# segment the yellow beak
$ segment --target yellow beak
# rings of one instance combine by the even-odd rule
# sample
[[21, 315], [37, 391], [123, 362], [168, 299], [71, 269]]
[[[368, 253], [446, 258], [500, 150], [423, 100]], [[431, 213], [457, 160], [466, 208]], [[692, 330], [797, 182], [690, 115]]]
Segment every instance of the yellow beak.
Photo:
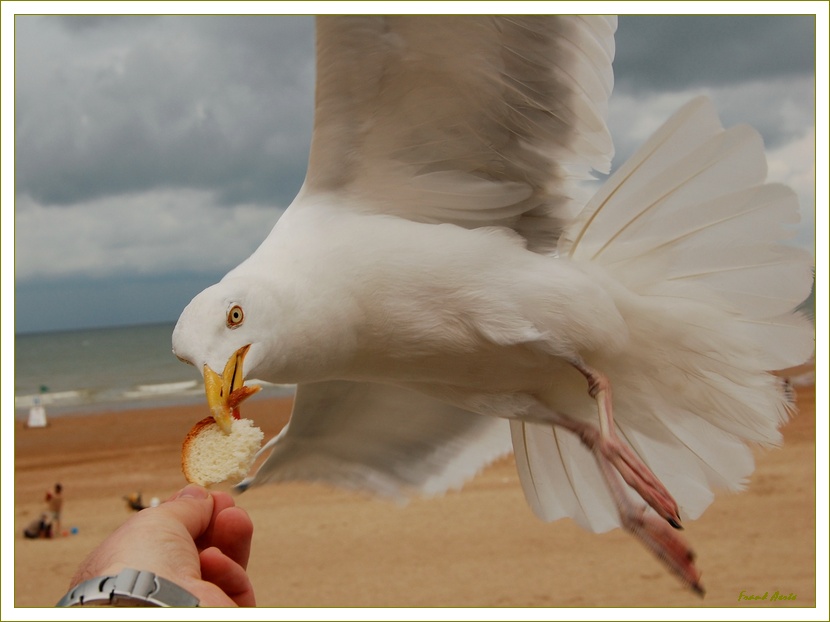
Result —
[[226, 434], [230, 432], [233, 419], [239, 419], [239, 404], [246, 399], [260, 390], [261, 386], [244, 386], [243, 365], [245, 356], [250, 348], [250, 343], [235, 352], [228, 360], [221, 376], [215, 372], [206, 364], [203, 369], [206, 395], [211, 414], [218, 425]]

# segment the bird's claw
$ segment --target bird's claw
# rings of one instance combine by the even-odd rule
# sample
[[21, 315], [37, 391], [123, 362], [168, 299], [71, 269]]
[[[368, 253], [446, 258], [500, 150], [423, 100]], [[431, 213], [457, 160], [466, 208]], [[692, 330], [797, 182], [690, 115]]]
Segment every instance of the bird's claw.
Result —
[[673, 530], [668, 528], [665, 522], [651, 513], [644, 506], [633, 512], [621, 514], [623, 527], [638, 538], [650, 550], [677, 576], [696, 593], [702, 597], [706, 592], [700, 582], [701, 574], [695, 565], [695, 555], [687, 543]]
[[677, 503], [662, 483], [628, 446], [615, 437], [600, 439], [598, 448], [602, 455], [611, 462], [627, 484], [637, 492], [643, 499], [650, 506], [675, 529], [682, 529]]

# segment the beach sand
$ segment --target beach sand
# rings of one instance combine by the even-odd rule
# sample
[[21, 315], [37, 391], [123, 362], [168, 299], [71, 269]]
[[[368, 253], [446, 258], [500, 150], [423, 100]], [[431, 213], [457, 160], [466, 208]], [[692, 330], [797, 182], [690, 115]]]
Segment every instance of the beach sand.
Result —
[[[793, 607], [815, 607], [815, 390], [812, 386], [797, 388], [800, 413], [784, 429], [783, 448], [756, 452], [757, 468], [745, 493], [722, 493], [698, 521], [687, 521], [684, 532], [697, 554], [707, 593], [703, 600], [686, 590], [637, 541], [618, 530], [600, 535], [589, 534], [567, 519], [547, 525], [536, 519], [526, 505], [511, 457], [492, 465], [459, 492], [402, 506], [318, 485], [271, 485], [248, 491], [236, 499], [251, 515], [256, 529], [249, 570], [260, 606], [293, 607]], [[21, 421], [15, 423], [15, 606], [51, 606], [62, 596], [78, 563], [108, 534], [131, 515], [122, 497], [139, 490], [147, 503], [153, 496], [164, 499], [186, 484], [180, 470], [180, 445], [190, 427], [207, 413], [205, 405], [95, 415], [54, 417], [46, 429], [26, 429]], [[56, 481], [64, 485], [63, 529], [77, 528], [77, 534], [51, 540], [25, 540], [20, 532], [42, 511], [44, 494]], [[253, 400], [246, 403], [244, 415], [255, 420], [269, 438], [287, 422], [291, 400]], [[740, 594], [768, 595], [767, 600], [751, 602], [738, 600]], [[796, 600], [769, 601], [776, 591]]]

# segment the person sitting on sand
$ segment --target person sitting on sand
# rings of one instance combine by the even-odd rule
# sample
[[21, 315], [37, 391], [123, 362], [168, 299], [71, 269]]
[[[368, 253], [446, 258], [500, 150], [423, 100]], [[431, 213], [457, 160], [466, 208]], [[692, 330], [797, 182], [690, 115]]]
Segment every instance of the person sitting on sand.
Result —
[[23, 531], [24, 537], [29, 539], [50, 538], [52, 535], [52, 526], [50, 520], [50, 512], [43, 512], [40, 517], [32, 521]]
[[[84, 603], [99, 605], [109, 603], [110, 593], [102, 590], [95, 596], [96, 590], [110, 577], [153, 573], [168, 583], [158, 600], [169, 600], [159, 605], [184, 606], [256, 606], [253, 587], [246, 571], [251, 546], [253, 523], [245, 510], [236, 506], [230, 493], [212, 492], [191, 483], [165, 502], [135, 514], [91, 552], [78, 569], [70, 583], [70, 590], [58, 606], [76, 606]], [[151, 598], [117, 596], [120, 604], [160, 604]]]

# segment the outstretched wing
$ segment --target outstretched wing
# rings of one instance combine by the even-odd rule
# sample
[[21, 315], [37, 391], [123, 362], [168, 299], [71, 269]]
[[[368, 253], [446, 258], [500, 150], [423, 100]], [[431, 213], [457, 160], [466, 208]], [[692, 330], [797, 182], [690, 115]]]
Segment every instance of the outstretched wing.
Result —
[[570, 218], [568, 180], [587, 176], [591, 169], [607, 171], [614, 151], [606, 124], [607, 102], [612, 86], [615, 18], [593, 16], [326, 16], [317, 19], [317, 76], [315, 124], [304, 194], [337, 191], [342, 200], [351, 197], [361, 209], [397, 215], [420, 222], [448, 222], [471, 228], [494, 225], [514, 228], [528, 240], [529, 248], [542, 252], [553, 250], [564, 220]]
[[298, 385], [290, 423], [259, 452], [271, 452], [256, 474], [239, 485], [241, 489], [271, 481], [317, 481], [348, 489], [361, 490], [396, 499], [403, 499], [415, 492], [425, 495], [435, 495], [460, 487], [493, 460], [510, 453], [512, 446], [507, 421], [471, 413], [440, 402], [417, 392], [380, 384], [333, 381]]

